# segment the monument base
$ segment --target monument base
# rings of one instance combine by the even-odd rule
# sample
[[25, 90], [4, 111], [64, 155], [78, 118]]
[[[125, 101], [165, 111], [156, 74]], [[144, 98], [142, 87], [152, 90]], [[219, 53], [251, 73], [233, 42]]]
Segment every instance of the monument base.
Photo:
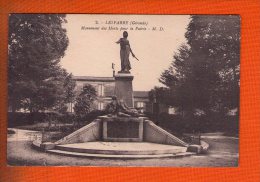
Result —
[[117, 97], [117, 99], [121, 100], [121, 99], [125, 102], [128, 107], [132, 107], [134, 106], [133, 99], [133, 90], [132, 81], [134, 77], [129, 73], [121, 73], [119, 71], [117, 75], [115, 75], [115, 94]]
[[[33, 142], [33, 146], [46, 150], [45, 152], [63, 155], [86, 157], [116, 158], [132, 159], [147, 158], [176, 157], [194, 155], [197, 153], [203, 152], [204, 148], [199, 146], [196, 148], [187, 144], [178, 138], [159, 127], [145, 117], [128, 117], [124, 118], [115, 116], [101, 116], [92, 122], [67, 136], [53, 143], [46, 143], [42, 144], [35, 141]], [[200, 150], [195, 150], [199, 147]]]
[[186, 147], [189, 145], [156, 125], [145, 117], [123, 117], [111, 116], [113, 117], [105, 116], [101, 116], [89, 124], [85, 126], [65, 137], [55, 142], [56, 145], [79, 143], [99, 141], [118, 141], [116, 142], [129, 141], [150, 142], [155, 143], [171, 145]]

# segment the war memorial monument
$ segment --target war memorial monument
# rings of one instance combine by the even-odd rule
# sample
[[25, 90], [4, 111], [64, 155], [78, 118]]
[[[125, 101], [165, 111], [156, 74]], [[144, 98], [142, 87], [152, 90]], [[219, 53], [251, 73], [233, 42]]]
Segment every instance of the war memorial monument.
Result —
[[131, 67], [129, 57], [131, 52], [132, 57], [138, 60], [134, 54], [127, 39], [128, 33], [124, 32], [122, 37], [116, 43], [120, 45], [121, 70], [115, 75], [115, 96], [112, 97], [112, 102], [108, 105], [107, 110], [108, 115], [100, 116], [89, 124], [79, 129], [59, 140], [55, 142], [44, 142], [37, 140], [33, 141], [33, 146], [46, 152], [71, 156], [89, 157], [112, 158], [130, 159], [149, 158], [173, 157], [194, 155], [205, 151], [209, 148], [208, 144], [202, 141], [195, 145], [190, 145], [168, 132], [156, 125], [150, 119], [133, 108], [133, 88], [132, 83], [135, 77], [130, 73]]

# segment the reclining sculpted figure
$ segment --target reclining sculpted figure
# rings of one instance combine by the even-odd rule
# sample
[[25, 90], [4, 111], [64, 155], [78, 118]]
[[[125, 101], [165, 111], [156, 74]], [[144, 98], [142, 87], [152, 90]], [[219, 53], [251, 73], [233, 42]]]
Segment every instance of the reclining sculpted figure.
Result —
[[123, 100], [123, 99], [118, 100], [116, 96], [113, 96], [112, 98], [112, 102], [107, 105], [106, 110], [107, 113], [110, 114], [116, 115], [124, 117], [128, 117], [132, 116], [137, 117], [142, 115], [140, 114], [139, 114], [137, 110], [132, 108], [128, 107], [124, 101]]

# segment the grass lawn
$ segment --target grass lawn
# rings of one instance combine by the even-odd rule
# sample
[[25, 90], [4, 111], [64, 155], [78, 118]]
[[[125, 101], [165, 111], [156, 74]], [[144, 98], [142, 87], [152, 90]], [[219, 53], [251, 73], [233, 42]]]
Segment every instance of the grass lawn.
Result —
[[[31, 124], [33, 125], [28, 125], [16, 126], [15, 128], [27, 130], [39, 131], [46, 130], [49, 128], [48, 123], [49, 122], [39, 122], [41, 123]], [[60, 130], [64, 128], [70, 128], [74, 125], [73, 124], [67, 123], [57, 123], [56, 126], [52, 123], [51, 128], [49, 129], [53, 130], [57, 130], [61, 129]]]

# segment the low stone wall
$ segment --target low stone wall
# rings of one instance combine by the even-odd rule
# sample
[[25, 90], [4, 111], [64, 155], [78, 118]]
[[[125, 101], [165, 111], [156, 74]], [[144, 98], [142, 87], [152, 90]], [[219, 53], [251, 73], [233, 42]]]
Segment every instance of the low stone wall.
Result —
[[173, 135], [169, 133], [163, 129], [154, 124], [153, 122], [149, 120], [145, 120], [144, 125], [143, 137], [143, 141], [147, 142], [151, 142], [156, 143], [174, 145], [179, 146], [183, 146], [187, 147], [189, 145]]
[[55, 142], [56, 145], [67, 144], [76, 143], [80, 143], [94, 141], [98, 141], [102, 140], [102, 123], [100, 119], [96, 119], [96, 120], [74, 132], [67, 136]]

